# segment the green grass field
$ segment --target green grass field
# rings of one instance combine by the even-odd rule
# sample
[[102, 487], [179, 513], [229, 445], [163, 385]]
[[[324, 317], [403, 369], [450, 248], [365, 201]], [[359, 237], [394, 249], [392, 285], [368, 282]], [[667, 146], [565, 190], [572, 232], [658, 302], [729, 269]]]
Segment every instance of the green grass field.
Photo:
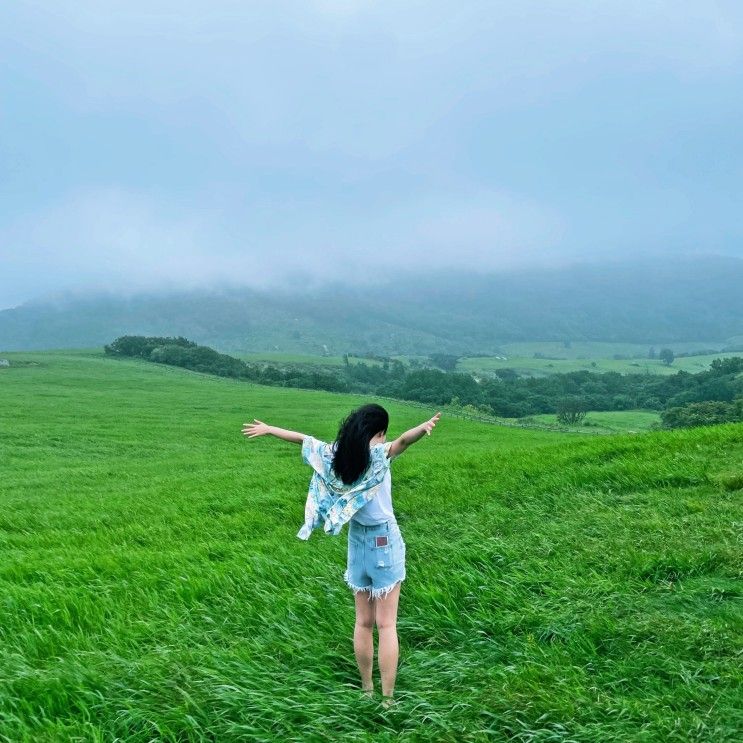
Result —
[[[707, 370], [715, 358], [741, 356], [741, 352], [733, 353], [724, 353], [678, 358], [669, 366], [656, 359], [644, 358], [649, 346], [634, 344], [620, 343], [576, 342], [567, 350], [561, 343], [545, 342], [505, 344], [504, 348], [507, 355], [505, 359], [493, 357], [462, 357], [457, 364], [456, 371], [478, 374], [493, 374], [497, 369], [512, 368], [521, 376], [543, 377], [552, 374], [585, 370], [595, 372], [615, 371], [623, 374], [632, 373], [669, 375], [682, 370], [692, 373]], [[280, 352], [255, 352], [236, 356], [247, 362], [269, 362], [275, 364], [309, 365], [314, 367], [337, 368], [344, 364], [343, 356], [327, 356]], [[715, 345], [716, 344], [688, 343], [670, 344], [679, 352]], [[349, 364], [381, 365], [379, 361], [350, 355]], [[427, 356], [395, 356], [409, 368], [411, 358], [426, 364], [430, 363]], [[613, 359], [613, 354], [642, 354], [643, 358]], [[532, 357], [536, 351], [555, 358], [542, 359]]]
[[[632, 411], [589, 411], [584, 420], [580, 424], [573, 426], [564, 426], [565, 430], [602, 433], [636, 433], [650, 430], [656, 424], [660, 423], [660, 414], [655, 411], [630, 410]], [[555, 414], [538, 414], [527, 418], [528, 422], [542, 423], [551, 427], [564, 427], [558, 422]], [[519, 419], [514, 419], [516, 423]]]
[[[138, 361], [106, 359], [100, 352], [3, 354], [14, 365], [0, 370], [0, 700], [0, 740], [5, 741], [483, 741], [738, 741], [743, 731], [741, 710], [743, 425], [591, 438], [444, 418], [433, 432], [393, 464], [393, 499], [407, 547], [407, 572], [399, 609], [400, 663], [393, 710], [360, 697], [353, 648], [353, 598], [345, 584], [346, 530], [336, 539], [316, 532], [308, 542], [297, 540], [310, 473], [297, 446], [269, 438], [245, 440], [240, 425], [254, 417], [331, 440], [341, 417], [367, 398], [246, 384]], [[387, 402], [393, 436], [427, 417], [420, 408]]]
[[[654, 347], [657, 353], [664, 347], [670, 347], [675, 353], [692, 352], [710, 349], [718, 350], [726, 344], [715, 341], [696, 341], [640, 344], [635, 343], [580, 341], [572, 342], [567, 349], [562, 342], [536, 341], [507, 343], [502, 347], [508, 356], [532, 357], [536, 351], [549, 356], [562, 357], [568, 359], [610, 359], [616, 354], [646, 357], [650, 347]], [[729, 338], [725, 343], [732, 342]]]
[[[338, 367], [344, 364], [343, 356], [339, 355], [336, 356], [332, 355], [324, 356], [320, 355], [300, 354], [279, 352], [254, 352], [254, 353], [232, 354], [247, 362], [254, 362], [259, 361], [277, 364], [295, 364], [319, 366]], [[349, 356], [349, 364], [364, 363], [368, 365], [379, 365], [382, 363], [377, 360], [353, 356]]]
[[[461, 359], [457, 364], [456, 371], [475, 373], [494, 373], [497, 369], [512, 368], [521, 376], [539, 377], [557, 373], [565, 373], [577, 371], [604, 372], [614, 371], [624, 374], [660, 374], [665, 375], [674, 374], [681, 370], [693, 373], [707, 370], [714, 359], [741, 356], [741, 352], [676, 358], [670, 366], [663, 364], [660, 360], [640, 358], [619, 360], [597, 356], [583, 358], [543, 359], [526, 356], [510, 355], [503, 359], [492, 357], [469, 357]], [[566, 355], [557, 351], [554, 356], [558, 357]]]

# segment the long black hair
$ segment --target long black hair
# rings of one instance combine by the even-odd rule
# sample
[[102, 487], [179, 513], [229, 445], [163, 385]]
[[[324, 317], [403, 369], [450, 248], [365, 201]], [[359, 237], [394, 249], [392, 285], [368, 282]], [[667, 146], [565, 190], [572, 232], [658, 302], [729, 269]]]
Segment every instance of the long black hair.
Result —
[[341, 422], [336, 441], [336, 446], [332, 464], [335, 474], [346, 484], [352, 484], [366, 471], [370, 463], [370, 440], [378, 433], [387, 431], [389, 420], [388, 412], [378, 404], [367, 404], [353, 411]]

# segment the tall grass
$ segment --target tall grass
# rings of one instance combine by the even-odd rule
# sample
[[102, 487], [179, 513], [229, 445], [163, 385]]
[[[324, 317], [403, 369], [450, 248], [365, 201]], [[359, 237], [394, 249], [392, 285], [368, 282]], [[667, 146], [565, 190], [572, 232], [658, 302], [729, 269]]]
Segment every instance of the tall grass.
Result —
[[[343, 581], [347, 538], [316, 534], [306, 543], [297, 539], [309, 476], [295, 444], [240, 437], [240, 424], [255, 417], [331, 440], [342, 415], [365, 398], [248, 385], [98, 354], [9, 354], [13, 367], [0, 371], [0, 741], [366, 741], [735, 741], [741, 737], [741, 493], [743, 425], [589, 439], [447, 419], [392, 465], [395, 511], [409, 549], [398, 620], [401, 656], [394, 709], [361, 697], [352, 647], [353, 599]], [[421, 410], [390, 402], [391, 436], [420, 421]]]

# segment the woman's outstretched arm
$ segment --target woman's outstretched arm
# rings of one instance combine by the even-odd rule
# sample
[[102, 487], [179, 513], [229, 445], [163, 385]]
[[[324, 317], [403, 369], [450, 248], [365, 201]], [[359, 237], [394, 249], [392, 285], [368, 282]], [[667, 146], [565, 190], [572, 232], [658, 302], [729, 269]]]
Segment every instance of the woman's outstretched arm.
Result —
[[407, 447], [421, 439], [425, 434], [429, 435], [441, 416], [441, 412], [437, 412], [432, 418], [416, 427], [407, 431], [399, 436], [392, 444], [389, 451], [389, 457], [397, 456], [407, 449]]
[[254, 418], [254, 423], [247, 423], [243, 424], [242, 432], [246, 437], [251, 438], [264, 435], [272, 435], [287, 441], [295, 443], [302, 444], [305, 437], [305, 434], [273, 426], [268, 425]]

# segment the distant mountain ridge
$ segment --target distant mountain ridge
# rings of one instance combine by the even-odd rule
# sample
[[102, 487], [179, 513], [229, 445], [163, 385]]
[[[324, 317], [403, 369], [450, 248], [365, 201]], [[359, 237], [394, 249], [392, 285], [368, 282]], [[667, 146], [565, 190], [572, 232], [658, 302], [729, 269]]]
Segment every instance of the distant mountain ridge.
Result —
[[363, 287], [328, 284], [312, 291], [262, 290], [239, 288], [186, 291], [161, 295], [144, 292], [126, 298], [108, 295], [34, 301], [0, 312], [0, 351], [101, 346], [122, 335], [182, 335], [225, 352], [280, 351], [302, 353], [372, 352], [391, 354], [446, 352], [467, 355], [498, 353], [502, 343], [527, 340], [616, 341], [655, 344], [688, 341], [724, 344], [726, 340], [743, 334], [743, 259], [699, 256], [695, 258], [578, 265], [559, 269], [527, 270], [498, 274], [481, 274], [473, 272], [429, 271]]

